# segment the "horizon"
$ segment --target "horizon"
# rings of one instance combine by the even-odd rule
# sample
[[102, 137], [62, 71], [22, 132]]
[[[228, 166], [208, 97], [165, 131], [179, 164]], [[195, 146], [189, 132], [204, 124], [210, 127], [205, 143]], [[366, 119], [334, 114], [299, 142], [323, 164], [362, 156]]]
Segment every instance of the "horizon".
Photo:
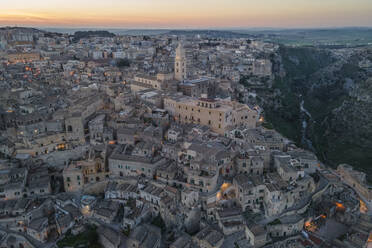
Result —
[[372, 25], [368, 26], [325, 26], [303, 27], [198, 27], [176, 27], [172, 28], [152, 27], [149, 28], [145, 27], [102, 27], [96, 26], [88, 27], [80, 26], [82, 27], [64, 26], [59, 26], [55, 27], [51, 26], [39, 26], [17, 25], [1, 25], [0, 23], [0, 28], [32, 28], [41, 30], [56, 29], [82, 30], [106, 31], [107, 30], [148, 30], [171, 31], [175, 30], [190, 31], [202, 31], [206, 30], [215, 31], [269, 31], [306, 30], [330, 30], [353, 29], [372, 29]]
[[275, 29], [284, 28], [298, 29], [309, 28], [350, 27], [370, 27], [372, 22], [372, 2], [368, 0], [328, 0], [324, 1], [318, 0], [311, 1], [303, 0], [284, 0], [280, 2], [273, 0], [260, 1], [254, 0], [247, 1], [243, 0], [205, 0], [201, 2], [190, 0], [186, 2], [178, 0], [159, 0], [155, 1], [145, 0], [108, 0], [104, 2], [97, 0], [81, 0], [77, 1], [69, 0], [34, 0], [31, 6], [26, 0], [15, 0], [11, 2], [3, 3], [0, 12], [0, 26], [36, 26], [42, 28], [109, 28], [132, 29], [210, 29], [233, 28], [237, 29], [274, 27]]

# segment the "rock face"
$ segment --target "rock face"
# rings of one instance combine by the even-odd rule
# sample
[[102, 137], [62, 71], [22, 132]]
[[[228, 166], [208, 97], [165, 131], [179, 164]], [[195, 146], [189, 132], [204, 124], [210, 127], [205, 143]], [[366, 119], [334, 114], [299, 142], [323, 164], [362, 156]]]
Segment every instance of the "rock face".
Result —
[[331, 165], [336, 166], [340, 163], [348, 163], [372, 175], [372, 168], [368, 168], [372, 161], [372, 62], [372, 50], [367, 48], [351, 48], [332, 50], [309, 48], [290, 48], [282, 47], [279, 52], [277, 61], [281, 61], [280, 67], [286, 72], [277, 77], [273, 86], [274, 94], [262, 96], [265, 102], [264, 106], [267, 117], [277, 130], [301, 144], [302, 119], [299, 107], [303, 99], [305, 109], [310, 112], [311, 118], [307, 120], [306, 137], [310, 139], [319, 158]]

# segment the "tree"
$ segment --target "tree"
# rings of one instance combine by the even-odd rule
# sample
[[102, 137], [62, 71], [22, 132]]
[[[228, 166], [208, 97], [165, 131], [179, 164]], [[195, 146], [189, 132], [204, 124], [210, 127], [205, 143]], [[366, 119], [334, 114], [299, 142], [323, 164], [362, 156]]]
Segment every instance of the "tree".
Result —
[[116, 63], [117, 66], [120, 67], [129, 67], [130, 65], [130, 61], [127, 59], [119, 59]]
[[160, 214], [161, 213], [159, 213], [152, 222], [151, 224], [160, 228], [161, 228], [162, 232], [165, 231], [166, 226]]

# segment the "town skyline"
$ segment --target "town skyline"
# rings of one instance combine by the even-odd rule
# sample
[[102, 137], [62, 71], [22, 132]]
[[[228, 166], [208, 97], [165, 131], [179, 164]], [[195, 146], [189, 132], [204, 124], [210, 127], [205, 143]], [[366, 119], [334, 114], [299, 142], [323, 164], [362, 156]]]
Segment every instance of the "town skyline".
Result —
[[372, 14], [372, 0], [104, 0], [3, 0], [0, 10], [0, 248], [333, 248], [372, 248]]

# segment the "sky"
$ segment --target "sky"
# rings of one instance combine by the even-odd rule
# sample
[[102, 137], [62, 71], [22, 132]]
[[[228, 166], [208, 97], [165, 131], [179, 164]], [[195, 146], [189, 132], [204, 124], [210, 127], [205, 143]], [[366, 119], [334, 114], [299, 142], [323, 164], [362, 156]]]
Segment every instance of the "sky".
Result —
[[83, 27], [132, 28], [262, 28], [266, 27], [279, 28], [345, 27], [356, 26], [372, 26], [372, 0], [30, 0], [0, 0], [0, 26], [66, 27], [74, 28]]

